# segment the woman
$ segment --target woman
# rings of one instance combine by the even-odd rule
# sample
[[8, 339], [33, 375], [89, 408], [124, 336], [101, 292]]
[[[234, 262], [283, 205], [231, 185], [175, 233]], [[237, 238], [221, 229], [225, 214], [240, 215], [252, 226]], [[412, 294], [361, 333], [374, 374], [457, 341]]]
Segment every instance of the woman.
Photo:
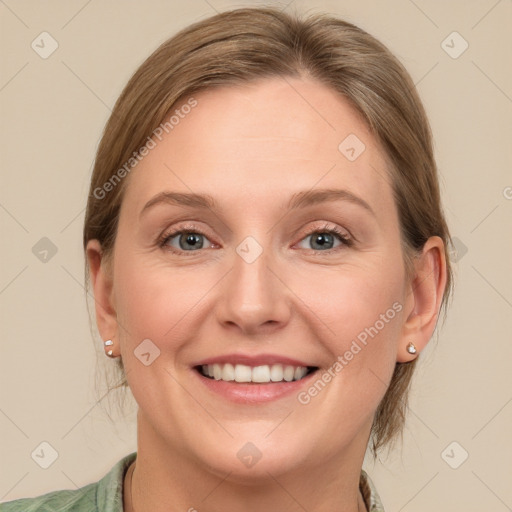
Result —
[[3, 504], [1, 510], [228, 511], [336, 510], [349, 512], [384, 510], [376, 489], [361, 466], [369, 443], [375, 454], [401, 432], [407, 400], [407, 390], [418, 356], [431, 338], [452, 282], [448, 256], [449, 232], [442, 212], [428, 120], [408, 73], [381, 43], [350, 23], [324, 15], [300, 19], [269, 8], [227, 11], [187, 28], [158, 48], [135, 73], [117, 102], [100, 143], [92, 177], [84, 229], [84, 248], [95, 301], [96, 319], [106, 355], [114, 359], [138, 403], [137, 450], [123, 459], [101, 480], [86, 487]]

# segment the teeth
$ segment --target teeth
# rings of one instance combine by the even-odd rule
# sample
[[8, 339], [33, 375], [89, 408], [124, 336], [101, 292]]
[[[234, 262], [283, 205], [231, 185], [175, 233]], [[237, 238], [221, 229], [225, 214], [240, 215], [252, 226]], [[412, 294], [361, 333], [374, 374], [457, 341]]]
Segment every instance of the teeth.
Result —
[[265, 365], [253, 367], [245, 365], [238, 364], [234, 366], [228, 363], [224, 364], [202, 365], [201, 370], [203, 375], [214, 378], [215, 380], [232, 381], [243, 383], [251, 382], [256, 383], [283, 382], [283, 380], [288, 382], [301, 379], [306, 375], [308, 371], [306, 367], [297, 367], [286, 365], [276, 364], [271, 366]]
[[236, 365], [234, 371], [235, 382], [251, 382], [252, 380], [252, 371], [251, 367], [243, 365]]
[[252, 382], [265, 383], [271, 382], [270, 381], [270, 369], [268, 365], [264, 365], [266, 366], [262, 366], [254, 367], [252, 370]]
[[284, 369], [284, 380], [288, 382], [292, 381], [294, 377], [295, 368], [291, 366], [286, 366]]
[[296, 367], [294, 373], [293, 380], [300, 380], [304, 374], [303, 375], [302, 370], [300, 367]]
[[235, 379], [235, 370], [232, 364], [226, 364], [222, 370], [222, 380], [229, 381], [231, 381]]
[[278, 382], [283, 380], [283, 369], [282, 365], [273, 365], [270, 371], [270, 379], [274, 382]]

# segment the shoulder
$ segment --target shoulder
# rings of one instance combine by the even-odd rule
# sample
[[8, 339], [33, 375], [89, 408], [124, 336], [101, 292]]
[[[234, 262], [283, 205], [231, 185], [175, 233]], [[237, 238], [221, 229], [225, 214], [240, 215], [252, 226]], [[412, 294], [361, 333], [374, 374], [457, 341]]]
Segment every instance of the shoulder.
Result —
[[24, 498], [0, 504], [0, 512], [85, 512], [96, 512], [96, 494], [98, 483], [93, 483], [79, 489], [73, 490], [60, 490], [51, 492], [32, 498]]
[[122, 512], [122, 492], [123, 480], [126, 470], [136, 456], [135, 452], [128, 455], [116, 463], [106, 475], [100, 480], [77, 489], [55, 491], [31, 498], [22, 498], [0, 504], [0, 512], [96, 512], [106, 510], [110, 512]]

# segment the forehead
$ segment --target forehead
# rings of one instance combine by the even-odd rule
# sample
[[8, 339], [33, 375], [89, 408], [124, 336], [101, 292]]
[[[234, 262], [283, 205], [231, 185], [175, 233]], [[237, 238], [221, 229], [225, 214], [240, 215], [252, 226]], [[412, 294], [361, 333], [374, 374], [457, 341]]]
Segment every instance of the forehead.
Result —
[[124, 201], [140, 211], [148, 199], [164, 190], [184, 192], [205, 193], [234, 201], [255, 201], [266, 198], [285, 202], [295, 191], [314, 188], [344, 187], [359, 195], [365, 195], [368, 201], [388, 207], [391, 195], [384, 153], [359, 113], [343, 97], [324, 85], [310, 79], [272, 78], [246, 84], [203, 91], [193, 96], [196, 104], [192, 109], [182, 107], [190, 98], [173, 107], [174, 124], [162, 133], [161, 140], [154, 138], [156, 145], [131, 172]]

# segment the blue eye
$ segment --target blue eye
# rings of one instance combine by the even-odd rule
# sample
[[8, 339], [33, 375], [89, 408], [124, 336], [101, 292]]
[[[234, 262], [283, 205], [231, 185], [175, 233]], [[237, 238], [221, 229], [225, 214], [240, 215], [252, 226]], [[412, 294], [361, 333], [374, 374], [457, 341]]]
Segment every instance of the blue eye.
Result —
[[312, 247], [313, 250], [318, 250], [318, 247], [322, 249], [329, 249], [333, 248], [333, 245], [335, 241], [335, 237], [332, 233], [326, 232], [317, 232], [305, 238], [311, 237], [311, 244], [315, 244], [317, 247]]
[[[306, 247], [306, 249], [310, 249], [315, 251], [324, 252], [335, 250], [341, 246], [352, 246], [352, 240], [348, 238], [347, 234], [339, 230], [335, 227], [330, 228], [326, 226], [325, 228], [312, 230], [303, 240], [311, 237], [311, 244], [317, 245], [314, 247]], [[336, 239], [339, 241], [339, 245], [335, 247], [334, 246]]]
[[[195, 252], [213, 245], [203, 232], [193, 225], [189, 225], [166, 232], [158, 239], [158, 246], [163, 249], [177, 254], [181, 254]], [[301, 240], [302, 244], [306, 239], [311, 238], [310, 245], [314, 245], [314, 247], [302, 247], [303, 249], [310, 250], [320, 253], [328, 253], [336, 251], [343, 246], [349, 247], [353, 245], [353, 240], [344, 232], [335, 227], [330, 227], [327, 225], [323, 228], [319, 228], [311, 229]], [[335, 246], [336, 238], [339, 243]]]
[[[168, 247], [175, 252], [179, 252], [179, 250], [187, 252], [192, 252], [204, 248], [204, 240], [209, 240], [202, 233], [194, 231], [184, 230], [180, 230], [164, 234], [159, 244], [161, 248]], [[176, 237], [179, 247], [177, 247], [170, 242]]]

